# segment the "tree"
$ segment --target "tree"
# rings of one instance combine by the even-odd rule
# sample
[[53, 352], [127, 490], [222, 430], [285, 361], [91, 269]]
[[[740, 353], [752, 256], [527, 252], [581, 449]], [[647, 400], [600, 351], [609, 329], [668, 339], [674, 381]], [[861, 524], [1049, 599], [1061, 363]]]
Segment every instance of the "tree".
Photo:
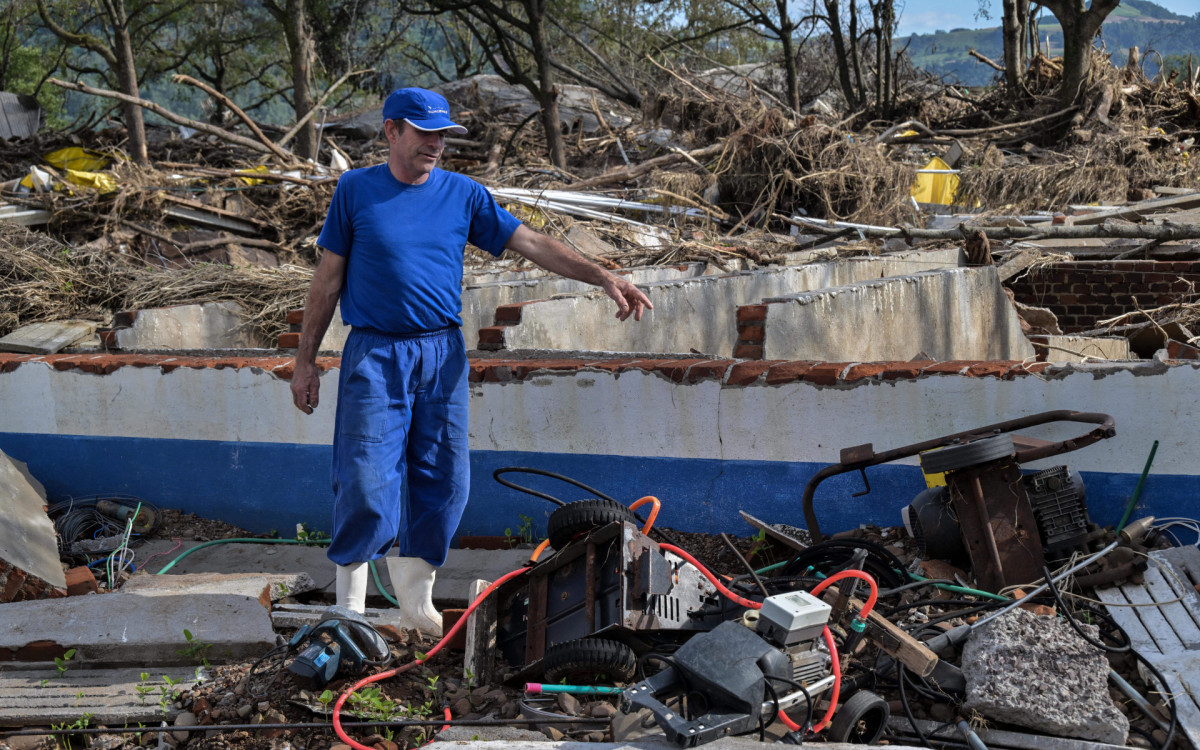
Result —
[[[309, 23], [304, 0], [283, 0], [282, 5], [275, 0], [263, 0], [263, 7], [274, 17], [284, 34], [289, 55], [289, 69], [291, 74], [292, 96], [291, 100], [298, 122], [311, 112], [315, 104], [313, 92], [313, 63], [315, 56], [315, 44]], [[315, 120], [310, 117], [301, 128], [296, 137], [295, 153], [302, 158], [315, 160], [318, 149], [318, 139]]]
[[1119, 4], [1121, 0], [1091, 0], [1089, 8], [1086, 0], [1038, 0], [1038, 2], [1052, 12], [1059, 22], [1063, 32], [1064, 45], [1063, 64], [1063, 76], [1059, 96], [1062, 106], [1071, 106], [1079, 98], [1082, 84], [1090, 70], [1093, 41], [1104, 20]]
[[66, 92], [52, 86], [44, 86], [45, 82], [53, 73], [66, 50], [63, 46], [57, 51], [43, 44], [45, 40], [35, 38], [36, 26], [31, 22], [36, 13], [33, 2], [25, 0], [13, 0], [0, 14], [0, 90], [36, 97], [47, 121], [59, 123]]
[[[896, 77], [896, 59], [893, 55], [892, 44], [897, 22], [894, 0], [867, 0], [866, 10], [870, 15], [871, 25], [860, 33], [860, 15], [863, 11], [857, 0], [821, 0], [823, 13], [818, 11], [815, 0], [813, 17], [823, 21], [829, 29], [829, 40], [834, 52], [838, 82], [850, 110], [862, 109], [872, 105], [880, 115], [885, 116], [891, 111], [897, 94]], [[874, 65], [871, 69], [863, 61], [864, 54], [872, 51], [873, 46]]]
[[788, 0], [772, 0], [768, 3], [761, 0], [724, 0], [738, 11], [752, 25], [761, 29], [760, 33], [779, 43], [785, 75], [786, 103], [794, 110], [798, 110], [801, 104], [798, 93], [795, 32], [805, 24], [811, 30], [816, 26], [811, 19], [806, 20], [794, 19], [789, 12]]
[[[117, 90], [132, 97], [139, 97], [138, 56], [152, 49], [157, 35], [162, 27], [172, 22], [184, 6], [183, 1], [129, 0], [37, 0], [38, 13], [47, 29], [68, 44], [95, 54], [107, 64], [107, 69], [95, 69], [80, 61], [67, 64], [79, 73], [95, 73], [106, 79], [110, 76], [115, 77]], [[143, 164], [148, 161], [144, 124], [140, 105], [124, 101], [121, 106], [129, 140], [128, 145], [129, 156], [135, 163]]]
[[1025, 76], [1029, 61], [1026, 51], [1026, 35], [1029, 29], [1030, 0], [1003, 0], [1002, 34], [1005, 70], [1005, 82], [1010, 100], [1015, 103], [1024, 90]]

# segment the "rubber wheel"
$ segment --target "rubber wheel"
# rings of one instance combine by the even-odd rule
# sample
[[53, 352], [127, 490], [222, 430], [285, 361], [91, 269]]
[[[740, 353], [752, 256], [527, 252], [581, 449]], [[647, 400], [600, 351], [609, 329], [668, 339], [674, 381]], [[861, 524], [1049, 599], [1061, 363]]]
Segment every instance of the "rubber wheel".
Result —
[[934, 474], [962, 469], [1015, 455], [1015, 449], [1011, 435], [1003, 434], [960, 445], [954, 445], [920, 454], [921, 467], [926, 474]]
[[588, 499], [567, 504], [559, 507], [551, 513], [547, 524], [547, 528], [550, 545], [557, 550], [565, 546], [577, 535], [589, 532], [613, 522], [620, 521], [637, 522], [634, 513], [626, 506], [613, 500], [605, 499]]
[[617, 641], [595, 638], [584, 638], [557, 643], [547, 649], [542, 662], [544, 682], [588, 685], [600, 682], [630, 682], [635, 677], [637, 660], [633, 650], [628, 646]]
[[826, 734], [829, 741], [871, 745], [877, 743], [885, 731], [890, 715], [890, 709], [888, 703], [875, 693], [861, 689], [844, 702], [834, 715]]

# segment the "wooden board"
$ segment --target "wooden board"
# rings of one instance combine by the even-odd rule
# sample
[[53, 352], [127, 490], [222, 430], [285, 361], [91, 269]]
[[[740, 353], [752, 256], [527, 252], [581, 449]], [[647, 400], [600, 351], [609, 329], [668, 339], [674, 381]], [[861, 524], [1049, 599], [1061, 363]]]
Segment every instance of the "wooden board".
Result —
[[37, 323], [31, 324], [18, 329], [0, 339], [0, 351], [9, 352], [37, 354], [52, 354], [94, 333], [97, 327], [95, 322], [74, 320]]
[[[1161, 672], [1168, 683], [1167, 688], [1175, 698], [1180, 730], [1187, 734], [1194, 746], [1200, 747], [1200, 599], [1195, 588], [1200, 579], [1200, 551], [1193, 546], [1151, 552], [1152, 566], [1147, 570], [1142, 584], [1129, 583], [1097, 589], [1097, 596], [1107, 604], [1110, 615], [1128, 634], [1134, 648]], [[1147, 696], [1154, 702], [1156, 696]]]
[[807, 545], [749, 514], [743, 511], [739, 511], [742, 518], [752, 526], [762, 531], [770, 538], [788, 547], [798, 551], [804, 551], [808, 549]]
[[[1194, 194], [1187, 194], [1141, 201], [1124, 206], [1073, 217], [1073, 225], [1090, 225], [1099, 224], [1109, 219], [1115, 219], [1136, 220], [1148, 214], [1169, 210], [1180, 210], [1200, 207], [1200, 195]], [[1034, 224], [1033, 226], [1051, 226], [1051, 221]]]
[[[89, 725], [136, 726], [139, 722], [154, 728], [163, 719], [171, 721], [179, 712], [172, 701], [167, 701], [165, 716], [162, 689], [182, 692], [196, 685], [196, 667], [174, 667], [103, 669], [70, 668], [60, 676], [53, 664], [14, 667], [10, 663], [0, 674], [0, 726], [47, 726], [51, 724], [72, 723], [90, 713]], [[163, 675], [177, 683], [169, 687]], [[148, 676], [144, 681], [141, 677], [143, 672]]]

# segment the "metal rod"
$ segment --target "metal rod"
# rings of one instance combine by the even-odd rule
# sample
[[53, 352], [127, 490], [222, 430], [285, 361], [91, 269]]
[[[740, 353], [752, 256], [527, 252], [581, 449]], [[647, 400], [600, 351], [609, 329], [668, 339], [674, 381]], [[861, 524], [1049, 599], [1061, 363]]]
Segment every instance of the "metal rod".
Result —
[[1130, 499], [1118, 524], [1115, 529], [1119, 532], [1124, 528], [1140, 496], [1144, 484], [1156, 453], [1160, 441], [1154, 440], [1153, 444], [1144, 468], [1134, 492]]
[[1007, 582], [991, 522], [990, 514], [983, 491], [980, 477], [977, 473], [971, 480], [971, 485], [973, 497], [989, 554], [1001, 587], [1006, 586]]

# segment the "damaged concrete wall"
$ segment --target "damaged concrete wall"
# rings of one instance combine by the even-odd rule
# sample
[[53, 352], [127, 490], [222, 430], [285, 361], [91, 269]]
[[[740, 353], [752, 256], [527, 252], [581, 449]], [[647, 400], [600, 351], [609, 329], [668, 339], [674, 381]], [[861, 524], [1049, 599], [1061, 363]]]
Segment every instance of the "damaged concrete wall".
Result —
[[952, 269], [880, 279], [765, 300], [763, 359], [830, 361], [903, 361], [917, 358], [939, 360], [1020, 360], [1034, 356], [1034, 349], [1021, 330], [1019, 318], [1003, 292], [994, 267]]
[[54, 526], [45, 510], [45, 495], [42, 485], [28, 471], [25, 465], [0, 451], [0, 520], [0, 590], [0, 602], [65, 596], [66, 580], [58, 555], [57, 539]]
[[[736, 530], [738, 508], [755, 508], [760, 518], [804, 526], [798, 499], [804, 484], [818, 470], [838, 460], [840, 448], [871, 442], [879, 452], [970, 428], [1053, 409], [1109, 412], [1115, 417], [1117, 437], [1029, 468], [1065, 463], [1083, 474], [1092, 521], [1115, 524], [1138, 480], [1153, 438], [1161, 441], [1137, 511], [1177, 516], [1173, 498], [1200, 496], [1193, 426], [1200, 417], [1200, 365], [1154, 362], [1062, 366], [1027, 362], [855, 363], [770, 362], [697, 359], [591, 359], [565, 358], [473, 361], [471, 395], [472, 490], [460, 533], [502, 533], [524, 513], [543, 525], [550, 504], [496, 485], [490, 473], [501, 466], [530, 466], [567, 474], [621, 499], [656, 494], [663, 502], [662, 523], [685, 531]], [[28, 355], [0, 354], [0, 403], [5, 403], [0, 449], [25, 462], [53, 497], [111, 492], [135, 495], [159, 505], [214, 516], [259, 532], [305, 524], [325, 529], [333, 506], [328, 467], [337, 389], [337, 359], [321, 358], [322, 404], [311, 417], [293, 408], [289, 388], [292, 358], [203, 358], [163, 355]], [[863, 488], [857, 475], [840, 476], [820, 486], [816, 511], [826, 531], [899, 521], [899, 509], [925, 486], [915, 461], [870, 470], [872, 494], [853, 498]], [[1058, 441], [1080, 433], [1078, 424], [1029, 433]]]
[[245, 323], [243, 313], [239, 305], [231, 302], [216, 302], [196, 305], [181, 305], [121, 314], [129, 327], [117, 327], [107, 333], [106, 346], [122, 350], [193, 350], [265, 348], [274, 345], [260, 338]]
[[791, 267], [774, 267], [727, 275], [647, 284], [643, 287], [655, 308], [637, 325], [614, 320], [609, 299], [598, 291], [523, 305], [517, 323], [480, 333], [481, 348], [534, 349], [659, 353], [700, 353], [716, 356], [732, 356], [737, 336], [736, 307], [772, 297], [909, 273], [915, 269], [952, 267], [958, 264], [959, 250], [904, 254]]

